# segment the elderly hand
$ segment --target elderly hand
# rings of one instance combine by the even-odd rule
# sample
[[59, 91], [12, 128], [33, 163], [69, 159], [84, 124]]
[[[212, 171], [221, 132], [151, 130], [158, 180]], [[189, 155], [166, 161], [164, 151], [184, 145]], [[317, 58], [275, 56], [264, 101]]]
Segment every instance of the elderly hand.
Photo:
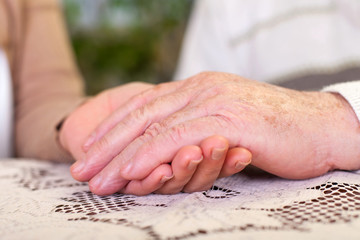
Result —
[[[150, 193], [156, 190], [160, 193], [175, 193], [181, 191], [199, 190], [210, 187], [215, 180], [220, 176], [228, 176], [240, 171], [251, 161], [251, 155], [247, 150], [239, 148], [235, 148], [228, 150], [229, 146], [227, 140], [220, 136], [212, 136], [202, 141], [201, 146], [185, 146], [175, 155], [172, 166], [166, 164], [162, 164], [142, 180], [127, 181], [126, 187], [121, 192], [142, 195]], [[69, 151], [79, 163], [85, 157], [85, 153], [81, 146], [89, 133], [116, 109], [120, 107], [132, 97], [154, 86], [150, 84], [140, 83], [132, 83], [106, 91], [89, 100], [73, 112], [66, 120], [62, 128], [60, 135], [60, 141], [64, 147]], [[80, 174], [75, 171], [72, 171], [74, 178], [82, 181], [87, 181], [105, 167], [104, 161], [100, 161], [93, 164], [87, 164], [87, 171]], [[214, 149], [218, 149], [214, 155], [217, 161], [213, 161], [211, 157]], [[212, 173], [212, 176], [202, 177], [202, 172], [208, 173]], [[106, 190], [105, 192], [96, 192], [99, 194], [107, 194]], [[113, 189], [110, 183], [106, 188]], [[201, 180], [193, 181], [199, 178]]]
[[348, 103], [340, 96], [336, 94], [320, 92], [300, 92], [245, 79], [232, 74], [210, 72], [200, 74], [183, 81], [163, 84], [149, 90], [133, 98], [104, 121], [90, 137], [84, 147], [89, 149], [84, 161], [90, 165], [100, 162], [108, 164], [89, 182], [93, 191], [102, 193], [110, 182], [113, 187], [110, 192], [114, 192], [123, 188], [128, 180], [142, 179], [159, 166], [172, 160], [180, 148], [187, 145], [199, 145], [203, 139], [213, 135], [221, 135], [229, 140], [230, 147], [245, 147], [253, 153], [252, 164], [264, 170], [282, 177], [296, 179], [315, 177], [333, 169], [360, 169], [360, 137], [358, 120]]

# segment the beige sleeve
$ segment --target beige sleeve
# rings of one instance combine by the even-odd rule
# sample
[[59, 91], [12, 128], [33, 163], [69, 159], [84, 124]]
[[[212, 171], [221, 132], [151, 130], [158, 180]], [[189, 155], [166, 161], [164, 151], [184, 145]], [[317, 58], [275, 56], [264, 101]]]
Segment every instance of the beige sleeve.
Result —
[[64, 151], [61, 148], [57, 142], [57, 136], [56, 125], [82, 101], [84, 95], [83, 90], [83, 82], [74, 62], [60, 8], [55, 0], [25, 0], [22, 11], [23, 15], [22, 21], [21, 38], [18, 42], [18, 52], [16, 60], [15, 91], [16, 124], [15, 137], [16, 153], [18, 157], [32, 158], [56, 161], [72, 161], [72, 158]]

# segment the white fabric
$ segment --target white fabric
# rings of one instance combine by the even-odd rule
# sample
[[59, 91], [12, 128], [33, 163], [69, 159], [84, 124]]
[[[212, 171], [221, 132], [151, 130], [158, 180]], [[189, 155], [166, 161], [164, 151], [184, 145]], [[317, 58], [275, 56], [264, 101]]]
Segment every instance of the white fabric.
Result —
[[13, 136], [13, 98], [12, 85], [8, 63], [7, 58], [4, 52], [0, 48], [0, 157], [11, 157], [13, 153], [13, 148], [12, 144]]
[[299, 239], [320, 240], [359, 239], [360, 219], [360, 172], [346, 172], [336, 171], [314, 179], [298, 181], [281, 179], [265, 173], [249, 172], [218, 180], [212, 190], [189, 194], [136, 196], [117, 194], [105, 197], [96, 196], [90, 193], [86, 183], [79, 183], [71, 178], [68, 164], [54, 164], [38, 161], [10, 159], [0, 162], [0, 236], [1, 240], [20, 239], [75, 239], [79, 240], [98, 239], [179, 239], [183, 240], [228, 239]]
[[324, 88], [323, 91], [332, 92], [336, 92], [342, 95], [349, 103], [353, 109], [358, 119], [360, 120], [360, 81], [354, 81], [352, 82], [348, 82], [331, 85]]
[[302, 76], [303, 72], [320, 73], [329, 73], [343, 67], [360, 66], [360, 1], [356, 0], [299, 0], [295, 1], [281, 0], [228, 0], [224, 1], [214, 0], [198, 0], [190, 21], [175, 79], [183, 79], [202, 71], [221, 71], [233, 73], [255, 80], [275, 83], [291, 77]]
[[[360, 1], [356, 0], [299, 0], [295, 1], [281, 0], [228, 0], [224, 1], [214, 0], [198, 0], [190, 20], [175, 78], [177, 80], [186, 78], [202, 71], [220, 71], [234, 73], [247, 78], [273, 83], [280, 83], [284, 80], [303, 76], [307, 74], [329, 74], [343, 69], [360, 66]], [[349, 102], [360, 121], [360, 81], [351, 82], [333, 85], [323, 89], [323, 91], [339, 92]]]

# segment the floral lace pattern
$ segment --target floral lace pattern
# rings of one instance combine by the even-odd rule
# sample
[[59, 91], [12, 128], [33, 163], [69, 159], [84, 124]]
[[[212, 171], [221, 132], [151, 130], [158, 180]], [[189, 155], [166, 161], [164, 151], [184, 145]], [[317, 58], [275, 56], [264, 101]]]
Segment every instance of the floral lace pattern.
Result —
[[95, 239], [207, 239], [224, 238], [228, 239], [249, 238], [269, 238], [274, 237], [283, 238], [294, 237], [312, 239], [318, 239], [326, 236], [330, 239], [345, 237], [349, 239], [357, 239], [359, 235], [360, 219], [360, 172], [333, 172], [318, 178], [301, 181], [293, 181], [278, 178], [269, 174], [257, 171], [250, 171], [217, 181], [211, 190], [191, 194], [161, 195], [154, 194], [142, 197], [120, 194], [114, 194], [110, 196], [96, 196], [89, 191], [86, 183], [79, 183], [72, 179], [66, 164], [54, 164], [28, 160], [6, 160], [0, 162], [0, 177], [2, 192], [0, 196], [0, 232], [3, 239], [29, 238], [34, 239], [48, 237], [53, 239]]

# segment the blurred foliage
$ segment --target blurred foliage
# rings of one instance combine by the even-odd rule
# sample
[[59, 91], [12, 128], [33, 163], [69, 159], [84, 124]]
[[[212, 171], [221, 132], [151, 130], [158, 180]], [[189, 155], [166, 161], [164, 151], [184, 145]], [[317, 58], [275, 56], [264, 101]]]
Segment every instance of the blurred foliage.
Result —
[[[89, 26], [81, 26], [79, 23], [84, 15], [84, 7], [76, 0], [63, 0], [65, 13], [74, 49], [80, 69], [87, 83], [87, 90], [88, 94], [94, 94], [104, 89], [132, 81], [144, 81], [154, 83], [158, 83], [171, 80], [176, 63], [187, 19], [191, 10], [192, 0], [103, 0], [96, 3], [100, 8], [97, 8], [96, 21]], [[115, 17], [124, 15], [123, 24]]]

